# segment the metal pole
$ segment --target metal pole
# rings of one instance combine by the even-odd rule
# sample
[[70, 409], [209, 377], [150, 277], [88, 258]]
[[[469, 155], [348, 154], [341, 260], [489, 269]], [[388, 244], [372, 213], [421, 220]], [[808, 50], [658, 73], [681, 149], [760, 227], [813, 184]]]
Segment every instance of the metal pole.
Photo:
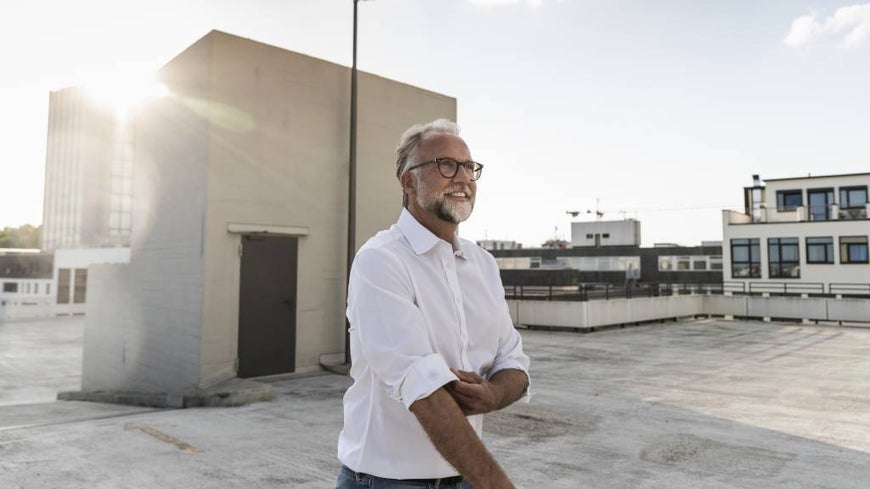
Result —
[[[355, 253], [355, 235], [356, 183], [356, 130], [357, 108], [357, 10], [358, 0], [353, 0], [353, 52], [351, 78], [350, 124], [349, 151], [349, 176], [348, 199], [347, 256], [346, 281], [349, 285], [350, 270]], [[345, 331], [345, 363], [350, 367], [351, 361], [349, 323], [346, 318]]]

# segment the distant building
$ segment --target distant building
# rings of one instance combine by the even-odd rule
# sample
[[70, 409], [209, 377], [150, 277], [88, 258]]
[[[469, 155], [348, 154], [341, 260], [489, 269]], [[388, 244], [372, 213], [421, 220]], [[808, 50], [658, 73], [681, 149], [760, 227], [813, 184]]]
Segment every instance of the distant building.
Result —
[[647, 283], [696, 284], [718, 284], [722, 282], [722, 246], [666, 247], [645, 248], [637, 246], [602, 246], [560, 249], [526, 248], [519, 250], [506, 250], [490, 251], [496, 258], [505, 285], [549, 285], [600, 284], [623, 285], [631, 281]]
[[571, 233], [571, 247], [631, 246], [641, 246], [641, 229], [639, 221], [631, 219], [626, 220], [577, 222], [572, 222]]
[[868, 195], [870, 173], [801, 177], [761, 180], [757, 175], [753, 175], [753, 186], [744, 188], [745, 212], [723, 211], [723, 230], [726, 277], [735, 291], [758, 292], [791, 292], [845, 294], [854, 293], [870, 294], [870, 263], [868, 259], [868, 237], [870, 230]]
[[49, 253], [59, 248], [97, 248], [129, 246], [132, 226], [132, 189], [133, 185], [132, 128], [126, 121], [118, 119], [113, 111], [94, 101], [84, 89], [73, 87], [51, 92], [49, 98], [49, 118], [47, 138], [42, 238], [41, 248]]
[[[166, 64], [158, 75], [170, 93], [141, 107], [134, 119], [134, 174], [130, 263], [89, 267], [82, 387], [85, 391], [107, 390], [182, 393], [231, 379], [319, 371], [321, 358], [345, 351], [345, 282], [347, 238], [350, 68], [221, 32], [212, 31]], [[414, 123], [456, 117], [456, 99], [366, 73], [359, 73], [359, 99], [356, 246], [396, 221], [401, 209], [401, 190], [395, 179], [394, 148], [401, 133]]]
[[87, 307], [88, 285], [88, 270], [90, 266], [98, 264], [113, 264], [128, 263], [130, 259], [130, 248], [113, 248], [56, 249], [54, 253], [54, 264], [51, 277], [55, 292], [53, 299], [53, 316], [85, 315]]
[[476, 244], [486, 250], [520, 249], [522, 248], [522, 244], [515, 241], [501, 240], [481, 240], [476, 242]]
[[639, 282], [654, 283], [719, 284], [722, 280], [722, 244], [717, 245], [686, 247], [675, 244], [657, 243], [651, 248], [641, 248], [641, 221], [629, 219], [617, 221], [572, 222], [572, 247], [556, 248], [549, 247], [490, 251], [496, 258], [505, 285], [552, 285], [601, 284], [622, 285]]
[[52, 255], [29, 249], [0, 249], [0, 321], [15, 319], [47, 317], [53, 315], [52, 302], [53, 304]]

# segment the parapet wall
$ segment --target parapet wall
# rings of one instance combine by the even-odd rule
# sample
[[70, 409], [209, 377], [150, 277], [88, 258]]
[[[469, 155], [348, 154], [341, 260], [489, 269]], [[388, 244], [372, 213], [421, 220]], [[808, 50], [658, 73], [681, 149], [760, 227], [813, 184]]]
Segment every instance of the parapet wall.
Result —
[[675, 296], [587, 301], [544, 301], [508, 300], [509, 309], [514, 323], [519, 325], [581, 329], [587, 329], [703, 315], [746, 317], [750, 318], [819, 321], [870, 322], [870, 299], [785, 296], [673, 295]]

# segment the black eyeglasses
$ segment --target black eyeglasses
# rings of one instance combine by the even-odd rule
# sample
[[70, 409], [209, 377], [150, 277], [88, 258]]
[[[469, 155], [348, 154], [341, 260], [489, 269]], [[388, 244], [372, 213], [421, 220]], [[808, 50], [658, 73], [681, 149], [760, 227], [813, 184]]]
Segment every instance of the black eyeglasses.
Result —
[[444, 178], [451, 179], [457, 175], [460, 167], [464, 169], [470, 180], [475, 181], [479, 179], [482, 173], [483, 165], [473, 161], [459, 162], [450, 158], [437, 158], [417, 164], [405, 170], [408, 171], [430, 164], [436, 164], [440, 173]]

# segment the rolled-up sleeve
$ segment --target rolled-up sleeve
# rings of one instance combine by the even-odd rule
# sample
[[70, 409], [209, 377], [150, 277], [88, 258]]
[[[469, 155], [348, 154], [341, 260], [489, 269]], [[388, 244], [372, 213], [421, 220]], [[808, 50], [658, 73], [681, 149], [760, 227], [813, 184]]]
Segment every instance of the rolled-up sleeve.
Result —
[[351, 326], [352, 346], [360, 350], [354, 353], [354, 361], [364, 361], [380, 381], [384, 383], [391, 398], [402, 403], [407, 409], [417, 400], [427, 397], [444, 385], [456, 379], [442, 356], [434, 351], [425, 320], [414, 301], [414, 293], [408, 273], [399, 260], [390, 253], [377, 249], [361, 251], [355, 258], [349, 282], [347, 315]]
[[504, 298], [504, 291], [497, 266], [493, 258], [489, 264], [490, 270], [488, 275], [494, 282], [500, 296], [497, 301], [501, 306], [501, 310], [497, 312], [498, 316], [498, 346], [495, 359], [486, 376], [487, 380], [500, 371], [507, 369], [516, 369], [525, 373], [528, 381], [527, 388], [521, 400], [528, 403], [531, 396], [531, 378], [529, 374], [530, 360], [523, 350], [522, 337], [515, 327], [511, 318], [507, 304]]

